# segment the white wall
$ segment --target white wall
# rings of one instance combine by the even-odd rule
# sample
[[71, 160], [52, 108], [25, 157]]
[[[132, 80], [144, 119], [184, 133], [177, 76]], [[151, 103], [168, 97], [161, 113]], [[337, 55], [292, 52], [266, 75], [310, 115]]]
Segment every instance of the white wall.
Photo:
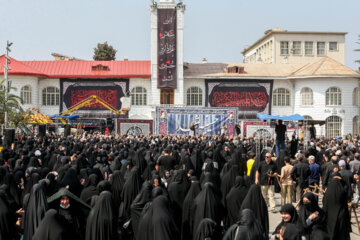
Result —
[[203, 96], [202, 101], [202, 107], [206, 106], [205, 105], [205, 79], [185, 79], [184, 82], [184, 91], [183, 102], [182, 104], [186, 105], [187, 103], [187, 90], [191, 87], [198, 87], [202, 89]]
[[[360, 110], [358, 106], [353, 106], [353, 92], [354, 88], [358, 87], [358, 79], [350, 79], [346, 78], [342, 79], [336, 78], [327, 78], [323, 79], [317, 78], [313, 78], [311, 79], [299, 79], [295, 81], [295, 103], [294, 112], [303, 115], [307, 115], [311, 116], [315, 120], [324, 120], [331, 116], [339, 116], [342, 120], [342, 135], [352, 133], [353, 123], [353, 118], [358, 115]], [[326, 106], [326, 90], [330, 87], [334, 87], [332, 86], [341, 88], [342, 96], [342, 106]], [[313, 106], [301, 106], [301, 96], [300, 92], [303, 87], [308, 87], [312, 89], [313, 93]], [[320, 133], [321, 129], [317, 127], [317, 133]], [[325, 133], [324, 128], [323, 131]]]
[[48, 87], [55, 87], [59, 89], [60, 91], [60, 80], [58, 79], [39, 79], [38, 88], [37, 90], [38, 94], [38, 104], [40, 112], [44, 114], [49, 115], [58, 114], [60, 110], [60, 105], [56, 106], [44, 106], [42, 103], [42, 90]]
[[294, 102], [294, 98], [293, 83], [289, 80], [274, 80], [273, 89], [273, 91], [278, 88], [285, 88], [289, 90], [290, 94], [290, 106], [274, 106], [272, 102], [271, 115], [284, 116], [293, 114]]
[[38, 87], [38, 79], [37, 77], [25, 76], [9, 76], [9, 80], [12, 81], [12, 87], [16, 88], [15, 90], [11, 90], [10, 93], [16, 95], [20, 97], [21, 95], [21, 88], [27, 85], [30, 85], [32, 90], [31, 99], [32, 104], [23, 104], [22, 106], [25, 111], [29, 108], [39, 108], [38, 104], [39, 92], [37, 91]]
[[145, 106], [136, 106], [132, 105], [130, 110], [129, 113], [129, 118], [136, 119], [152, 119], [152, 117], [151, 112], [153, 108], [149, 105], [151, 105], [150, 99], [151, 101], [151, 81], [150, 79], [136, 78], [131, 78], [129, 81], [129, 89], [131, 92], [134, 87], [142, 87], [146, 89], [147, 95], [147, 105]]

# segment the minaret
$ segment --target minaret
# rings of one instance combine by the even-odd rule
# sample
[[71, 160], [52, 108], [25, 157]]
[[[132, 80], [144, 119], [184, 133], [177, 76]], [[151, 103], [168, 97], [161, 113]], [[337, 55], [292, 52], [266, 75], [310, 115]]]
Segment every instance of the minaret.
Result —
[[[184, 89], [183, 67], [184, 25], [184, 16], [185, 6], [181, 1], [175, 5], [175, 0], [159, 0], [158, 4], [155, 0], [153, 0], [150, 7], [151, 23], [151, 96], [150, 103], [154, 105], [159, 105], [161, 89], [169, 89], [174, 91], [174, 104], [184, 104]], [[175, 34], [171, 29], [176, 29]], [[173, 17], [168, 13], [173, 14]], [[161, 11], [163, 10], [170, 10], [168, 11]]]

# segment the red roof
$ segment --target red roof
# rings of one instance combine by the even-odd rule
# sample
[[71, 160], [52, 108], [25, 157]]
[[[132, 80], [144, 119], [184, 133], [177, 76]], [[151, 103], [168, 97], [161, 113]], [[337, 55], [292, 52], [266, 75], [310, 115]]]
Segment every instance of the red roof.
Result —
[[[56, 78], [123, 78], [138, 77], [147, 78], [151, 77], [151, 65], [150, 61], [19, 61], [12, 58], [11, 59], [9, 75], [21, 75], [36, 76]], [[5, 55], [1, 55], [0, 58], [0, 75], [4, 75]], [[99, 65], [106, 66], [108, 70], [94, 70], [93, 67]]]

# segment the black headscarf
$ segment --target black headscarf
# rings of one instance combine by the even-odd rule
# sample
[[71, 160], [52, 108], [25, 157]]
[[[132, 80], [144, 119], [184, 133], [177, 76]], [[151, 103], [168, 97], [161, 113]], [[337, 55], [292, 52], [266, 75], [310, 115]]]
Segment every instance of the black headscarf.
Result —
[[83, 201], [88, 204], [90, 204], [91, 200], [91, 197], [98, 194], [97, 185], [99, 181], [97, 175], [95, 174], [91, 174], [88, 178], [81, 193], [80, 198]]
[[60, 187], [64, 187], [69, 186], [69, 191], [79, 197], [81, 193], [83, 187], [80, 182], [77, 176], [76, 170], [73, 168], [69, 168], [66, 172], [63, 178], [60, 183]]
[[251, 209], [253, 212], [256, 218], [261, 224], [264, 231], [264, 235], [267, 237], [269, 234], [269, 224], [268, 209], [265, 201], [262, 195], [261, 190], [259, 185], [255, 184], [253, 184], [250, 188], [244, 200], [243, 201], [241, 208], [242, 210], [247, 209]]
[[183, 205], [182, 218], [181, 239], [183, 240], [192, 239], [193, 233], [193, 218], [194, 220], [193, 208], [194, 200], [196, 197], [201, 191], [200, 183], [197, 181], [193, 181], [195, 182], [192, 182], [188, 192], [184, 200]]
[[[326, 227], [326, 217], [324, 211], [318, 205], [318, 201], [316, 197], [313, 193], [309, 192], [307, 192], [300, 201], [299, 216], [305, 234], [309, 237], [313, 235], [315, 231], [322, 232], [327, 232]], [[320, 213], [319, 214], [317, 218], [313, 219], [313, 220], [310, 226], [307, 225], [306, 221], [310, 215], [316, 211]], [[311, 203], [307, 204], [305, 204], [302, 199], [306, 197], [310, 202]]]
[[333, 178], [328, 185], [328, 187], [324, 195], [323, 202], [323, 208], [325, 212], [327, 219], [327, 229], [331, 239], [335, 239], [344, 240], [350, 239], [351, 226], [350, 219], [350, 215], [348, 210], [347, 199], [347, 194], [342, 184], [340, 179]]
[[99, 196], [94, 206], [89, 215], [86, 226], [86, 235], [85, 240], [108, 240], [117, 239], [117, 221], [116, 210], [114, 209], [114, 205], [111, 193], [107, 191], [103, 191]]
[[285, 223], [283, 219], [280, 224], [276, 227], [274, 232], [272, 233], [275, 234], [279, 233], [282, 227], [290, 223], [296, 225], [300, 232], [302, 229], [302, 227], [299, 217], [295, 208], [292, 204], [286, 204], [281, 207], [280, 213], [288, 213], [291, 217], [290, 221]]

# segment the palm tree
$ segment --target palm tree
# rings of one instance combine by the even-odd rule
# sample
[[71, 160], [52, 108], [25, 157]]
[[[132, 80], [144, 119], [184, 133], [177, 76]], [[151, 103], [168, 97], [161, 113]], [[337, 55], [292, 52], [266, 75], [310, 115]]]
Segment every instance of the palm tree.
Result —
[[[4, 124], [4, 119], [6, 110], [8, 113], [15, 112], [24, 112], [24, 111], [21, 106], [21, 105], [23, 101], [19, 96], [9, 93], [8, 92], [7, 99], [6, 101], [5, 96], [5, 80], [1, 80], [3, 81], [0, 81], [0, 107], [1, 105], [0, 112], [0, 124]], [[11, 88], [11, 90], [16, 90], [15, 88]], [[9, 117], [12, 114], [8, 114]], [[11, 122], [11, 119], [9, 119], [9, 122]]]

